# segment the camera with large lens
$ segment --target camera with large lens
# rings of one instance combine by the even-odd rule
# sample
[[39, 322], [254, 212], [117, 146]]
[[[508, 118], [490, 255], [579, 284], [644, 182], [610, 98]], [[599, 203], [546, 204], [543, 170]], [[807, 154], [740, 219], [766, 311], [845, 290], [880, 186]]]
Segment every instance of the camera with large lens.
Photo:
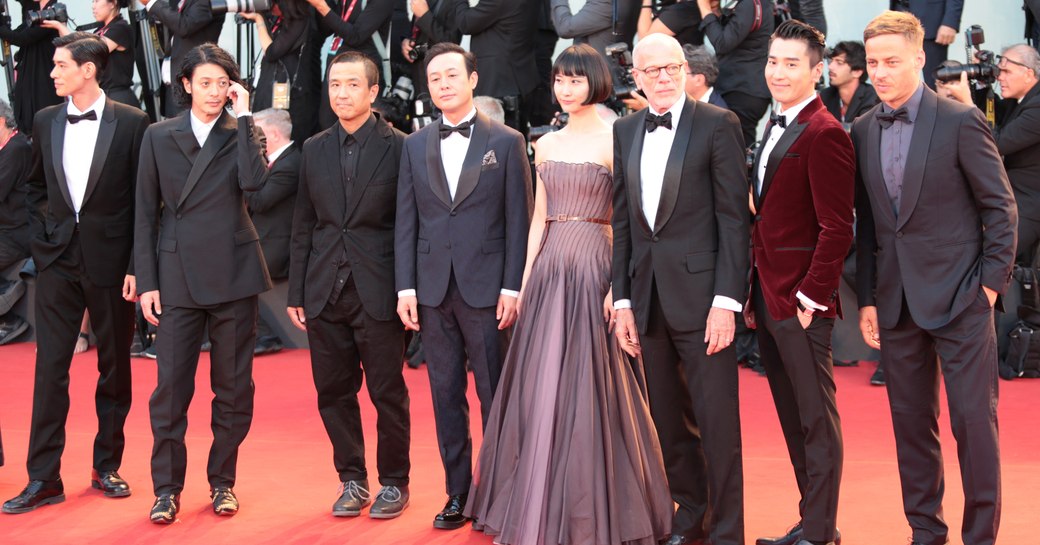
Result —
[[381, 111], [389, 122], [390, 121], [394, 127], [398, 127], [403, 130], [407, 128], [411, 117], [412, 109], [411, 99], [414, 93], [414, 86], [411, 79], [405, 76], [400, 76], [396, 81], [393, 87], [387, 90], [386, 94], [380, 98]]
[[214, 15], [221, 15], [225, 13], [253, 13], [265, 11], [269, 11], [272, 6], [272, 0], [210, 0], [211, 10]]
[[428, 51], [430, 46], [430, 43], [417, 43], [413, 40], [411, 43], [412, 48], [408, 51], [408, 57], [413, 63], [419, 61], [424, 58]]
[[985, 42], [984, 30], [978, 25], [973, 25], [965, 31], [965, 37], [968, 61], [973, 59], [978, 62], [950, 67], [940, 67], [935, 71], [935, 80], [946, 82], [959, 80], [962, 73], [967, 73], [969, 80], [983, 84], [990, 85], [995, 82], [1000, 73], [1000, 69], [995, 62], [996, 55], [991, 51], [981, 49], [981, 45]]
[[606, 60], [612, 76], [613, 88], [614, 95], [618, 98], [624, 98], [628, 97], [638, 89], [632, 73], [634, 67], [631, 54], [626, 43], [620, 42], [614, 44], [608, 45], [605, 49]]
[[543, 136], [551, 132], [555, 132], [565, 127], [569, 120], [569, 114], [565, 112], [557, 112], [550, 124], [546, 125], [531, 127], [529, 131], [529, 137], [532, 142], [536, 141]]
[[52, 7], [35, 11], [28, 11], [27, 19], [31, 25], [37, 25], [44, 21], [52, 20], [67, 24], [68, 18], [67, 8], [65, 4], [59, 3], [55, 3]]

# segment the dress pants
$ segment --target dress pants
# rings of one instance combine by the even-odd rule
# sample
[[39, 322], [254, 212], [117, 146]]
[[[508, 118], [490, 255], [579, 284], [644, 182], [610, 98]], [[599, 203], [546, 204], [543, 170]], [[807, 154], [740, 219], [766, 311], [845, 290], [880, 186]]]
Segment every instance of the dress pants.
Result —
[[[706, 539], [714, 545], [744, 545], [742, 454], [738, 391], [738, 367], [734, 345], [708, 357], [703, 330], [680, 331], [671, 326], [661, 307], [655, 284], [651, 301], [647, 332], [640, 338], [651, 414], [659, 436], [671, 495], [679, 507], [673, 519], [673, 534], [683, 536], [690, 540]], [[707, 307], [700, 311], [707, 317]]]
[[952, 430], [956, 440], [965, 500], [962, 531], [964, 545], [990, 545], [995, 543], [1001, 508], [999, 447], [997, 419], [998, 382], [997, 350], [993, 325], [993, 311], [981, 287], [971, 305], [944, 327], [931, 330], [918, 327], [903, 300], [899, 321], [893, 329], [880, 328], [881, 356], [883, 361], [895, 435], [904, 509], [915, 540], [925, 545], [938, 545], [947, 542], [948, 528], [942, 513], [944, 477], [938, 427], [940, 371], [946, 388]]
[[926, 59], [923, 69], [923, 78], [926, 85], [933, 90], [935, 89], [935, 81], [934, 74], [939, 65], [948, 58], [948, 50], [949, 46], [939, 44], [933, 39], [923, 41], [923, 49], [926, 55]]
[[481, 407], [482, 429], [486, 426], [494, 395], [497, 389], [509, 341], [510, 334], [497, 328], [496, 307], [476, 308], [469, 306], [463, 299], [452, 272], [445, 297], [440, 305], [435, 307], [420, 305], [419, 310], [423, 347], [425, 351], [440, 452], [446, 475], [446, 491], [449, 496], [469, 493], [472, 479], [472, 442], [469, 430], [469, 406], [466, 398], [467, 384], [467, 357], [472, 370]]
[[1040, 220], [1019, 216], [1018, 225], [1018, 241], [1016, 263], [1026, 266], [1031, 266], [1037, 250], [1037, 246], [1040, 241]]
[[73, 237], [64, 253], [50, 265], [38, 272], [35, 305], [37, 336], [37, 353], [27, 468], [30, 480], [54, 480], [60, 476], [60, 463], [66, 440], [65, 427], [70, 404], [69, 391], [69, 373], [84, 311], [88, 309], [93, 330], [97, 338], [98, 365], [99, 375], [95, 395], [98, 428], [93, 451], [93, 468], [101, 471], [116, 470], [120, 467], [125, 441], [123, 428], [131, 405], [131, 372], [129, 351], [133, 329], [133, 304], [122, 299], [122, 282], [114, 286], [98, 286], [91, 281], [84, 268], [78, 232]]
[[730, 109], [739, 119], [744, 140], [744, 148], [750, 147], [758, 141], [757, 134], [758, 125], [769, 108], [771, 102], [770, 98], [754, 96], [744, 92], [733, 90], [722, 95]]
[[377, 466], [380, 484], [387, 486], [403, 486], [408, 484], [410, 432], [409, 396], [403, 376], [404, 331], [398, 317], [385, 321], [374, 319], [364, 310], [352, 276], [348, 276], [344, 287], [335, 300], [331, 299], [319, 315], [306, 322], [313, 376], [318, 396], [319, 412], [333, 446], [333, 460], [341, 482], [352, 480], [367, 480], [364, 441], [358, 395], [363, 379], [377, 414]]
[[799, 507], [804, 539], [829, 543], [835, 539], [839, 492], [843, 463], [843, 442], [839, 415], [837, 410], [831, 353], [831, 340], [834, 318], [814, 317], [807, 328], [803, 329], [796, 315], [779, 321], [769, 314], [757, 279], [753, 289], [753, 299], [761, 357], [789, 453], [801, 497]]
[[184, 439], [187, 426], [187, 411], [195, 391], [195, 379], [203, 336], [207, 331], [212, 345], [210, 353], [210, 380], [213, 393], [211, 427], [214, 438], [207, 464], [208, 481], [211, 487], [231, 487], [235, 484], [238, 450], [250, 427], [253, 414], [254, 385], [252, 378], [253, 353], [256, 333], [257, 295], [204, 308], [164, 306], [156, 336], [157, 358], [157, 384], [149, 402], [151, 424], [154, 440], [151, 463], [154, 494], [180, 494], [184, 484], [187, 453]]

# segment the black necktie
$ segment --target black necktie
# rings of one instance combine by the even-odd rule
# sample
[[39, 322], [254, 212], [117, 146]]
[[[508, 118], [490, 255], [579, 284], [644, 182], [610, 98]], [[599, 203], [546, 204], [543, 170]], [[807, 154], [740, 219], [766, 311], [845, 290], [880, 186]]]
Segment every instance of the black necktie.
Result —
[[672, 129], [672, 116], [670, 111], [660, 116], [647, 112], [645, 123], [647, 132], [654, 132], [659, 127], [664, 127], [670, 130]]
[[471, 130], [470, 130], [473, 124], [473, 120], [469, 120], [461, 123], [455, 126], [446, 125], [442, 120], [440, 127], [440, 138], [445, 139], [453, 133], [457, 133], [466, 138], [470, 137]]
[[774, 126], [778, 126], [782, 129], [786, 129], [787, 124], [785, 115], [779, 115], [774, 112], [770, 112], [770, 121]]
[[86, 113], [81, 115], [75, 115], [71, 114], [67, 115], [67, 119], [70, 124], [75, 124], [83, 120], [89, 120], [93, 121], [97, 120], [97, 116], [95, 110], [91, 110]]
[[903, 106], [889, 113], [886, 113], [880, 110], [876, 114], [876, 118], [883, 129], [886, 129], [892, 126], [895, 121], [901, 121], [904, 123], [911, 124], [907, 109]]

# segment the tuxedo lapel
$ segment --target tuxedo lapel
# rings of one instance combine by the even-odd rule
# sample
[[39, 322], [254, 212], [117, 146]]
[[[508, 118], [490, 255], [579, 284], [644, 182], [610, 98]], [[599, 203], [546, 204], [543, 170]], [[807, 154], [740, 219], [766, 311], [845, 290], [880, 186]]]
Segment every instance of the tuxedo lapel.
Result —
[[436, 122], [431, 128], [427, 130], [426, 139], [426, 147], [427, 179], [430, 186], [431, 190], [446, 207], [451, 208], [451, 201], [450, 192], [446, 177], [441, 153], [439, 131], [440, 125], [443, 121], [443, 119]]
[[866, 165], [867, 170], [864, 182], [869, 192], [873, 193], [875, 202], [882, 205], [878, 207], [873, 207], [873, 213], [876, 221], [880, 220], [879, 214], [885, 218], [890, 224], [894, 225], [896, 221], [895, 213], [893, 209], [884, 178], [881, 160], [881, 128], [874, 115], [882, 108], [880, 103], [863, 115], [870, 116], [867, 120]]
[[[180, 208], [199, 181], [202, 175], [225, 144], [236, 132], [234, 119], [225, 111], [212, 129], [201, 150], [195, 158], [177, 204], [177, 208]], [[233, 157], [228, 160], [238, 160]], [[183, 115], [190, 115], [189, 113]]]
[[84, 203], [88, 202], [97, 184], [108, 157], [112, 142], [116, 133], [118, 124], [115, 114], [115, 108], [111, 99], [106, 99], [105, 106], [100, 120], [98, 133], [83, 199]]
[[[471, 194], [478, 184], [483, 165], [483, 159], [486, 152], [491, 130], [491, 123], [490, 119], [478, 111], [474, 119], [467, 153], [465, 157], [451, 208], [454, 209]], [[500, 168], [504, 168], [503, 164]]]
[[67, 105], [58, 110], [53, 120], [51, 135], [52, 164], [61, 193], [70, 210], [75, 210], [65, 174], [63, 154], [64, 150], [65, 131], [67, 118]]
[[913, 125], [913, 133], [904, 170], [902, 189], [896, 228], [900, 230], [912, 214], [918, 200], [922, 188], [926, 162], [937, 115], [938, 99], [937, 95], [929, 89], [925, 87], [918, 113]]
[[818, 98], [806, 106], [785, 130], [771, 151], [763, 178], [762, 190], [755, 208], [759, 209], [764, 201], [769, 188], [783, 158], [808, 125], [808, 120], [822, 105], [822, 101]]
[[194, 161], [195, 157], [198, 153], [200, 149], [198, 142], [191, 127], [190, 116], [190, 112], [184, 112], [181, 116], [181, 122], [176, 129], [171, 133], [175, 142], [180, 150], [189, 161]]
[[389, 128], [377, 119], [377, 124], [365, 144], [364, 152], [360, 155], [358, 165], [358, 174], [351, 192], [349, 201], [345, 203], [345, 210], [344, 219], [349, 218], [357, 207], [366, 188], [378, 171], [379, 166], [390, 147], [390, 133]]
[[661, 196], [653, 230], [654, 234], [659, 232], [668, 221], [674, 211], [679, 191], [684, 160], [690, 141], [690, 137], [694, 124], [694, 118], [696, 110], [696, 104], [687, 98], [682, 109], [666, 164], [662, 185]]
[[625, 174], [626, 178], [626, 184], [629, 195], [629, 207], [636, 207], [637, 211], [636, 215], [639, 219], [639, 223], [647, 233], [653, 232], [645, 217], [642, 204], [641, 177], [641, 158], [645, 135], [645, 119], [648, 109], [644, 109], [636, 114], [629, 155]]

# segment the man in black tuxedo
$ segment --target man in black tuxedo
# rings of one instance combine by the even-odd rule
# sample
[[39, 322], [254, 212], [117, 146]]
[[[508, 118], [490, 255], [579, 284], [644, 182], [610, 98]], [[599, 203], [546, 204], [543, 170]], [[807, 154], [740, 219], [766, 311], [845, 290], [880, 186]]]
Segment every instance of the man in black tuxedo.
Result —
[[649, 108], [622, 118], [614, 126], [613, 298], [617, 314], [616, 336], [631, 356], [643, 355], [651, 413], [660, 438], [671, 494], [678, 505], [669, 545], [709, 541], [716, 545], [735, 545], [744, 543], [743, 484], [736, 352], [732, 345], [736, 316], [746, 299], [749, 239], [748, 196], [743, 142], [739, 122], [733, 113], [688, 98], [684, 92], [686, 64], [679, 41], [663, 34], [652, 34], [638, 42], [633, 52], [634, 76], [649, 101]]
[[136, 294], [131, 257], [134, 237], [134, 187], [139, 150], [148, 121], [145, 113], [107, 98], [97, 83], [97, 75], [105, 69], [109, 52], [107, 45], [95, 35], [78, 32], [57, 39], [52, 76], [58, 95], [70, 98], [68, 103], [43, 109], [35, 119], [32, 168], [27, 182], [32, 255], [38, 268], [36, 301], [37, 355], [27, 467], [30, 481], [21, 494], [2, 505], [5, 513], [25, 513], [42, 505], [65, 501], [59, 465], [65, 444], [65, 424], [69, 408], [69, 371], [84, 309], [89, 311], [98, 342], [98, 368], [100, 372], [95, 397], [99, 428], [94, 444], [92, 486], [110, 497], [129, 496], [130, 488], [118, 474], [125, 442], [123, 428], [131, 403], [130, 345], [133, 328], [133, 301]]
[[[29, 240], [28, 211], [25, 203], [27, 179], [32, 167], [32, 147], [28, 139], [18, 130], [14, 109], [4, 101], [0, 99], [0, 274], [24, 261], [29, 255]], [[0, 345], [11, 342], [28, 329], [29, 325], [24, 319], [9, 311], [25, 293], [25, 282], [19, 279], [9, 282], [0, 275]]]
[[[265, 179], [260, 190], [246, 193], [246, 198], [252, 220], [259, 236], [265, 262], [272, 280], [283, 280], [289, 276], [289, 253], [294, 208], [298, 186], [300, 163], [300, 153], [291, 137], [293, 126], [288, 110], [268, 109], [254, 113], [254, 124], [263, 133], [268, 165]], [[283, 348], [281, 340], [262, 317], [258, 317], [255, 355], [277, 352]]]
[[923, 27], [913, 15], [888, 11], [873, 20], [864, 32], [868, 71], [882, 103], [853, 123], [852, 136], [857, 154], [857, 278], [861, 331], [867, 344], [881, 350], [896, 442], [904, 508], [917, 545], [941, 545], [948, 541], [948, 527], [941, 514], [944, 479], [938, 428], [940, 372], [946, 388], [951, 425], [957, 441], [965, 505], [961, 538], [966, 545], [994, 544], [1001, 510], [997, 401], [997, 354], [993, 308], [1009, 284], [1015, 252], [1017, 215], [1013, 193], [987, 123], [978, 108], [939, 97], [921, 83], [919, 73], [925, 62]]
[[828, 111], [844, 126], [849, 127], [854, 120], [879, 102], [877, 95], [873, 87], [867, 82], [865, 49], [862, 43], [854, 41], [841, 41], [831, 48], [828, 59], [828, 78], [830, 85], [820, 92], [820, 97]]
[[466, 523], [463, 513], [472, 479], [472, 451], [466, 395], [468, 358], [480, 400], [482, 424], [486, 424], [508, 344], [508, 329], [515, 320], [526, 254], [527, 235], [533, 204], [530, 169], [523, 135], [478, 113], [473, 104], [473, 89], [477, 86], [476, 57], [455, 44], [441, 43], [430, 48], [425, 61], [431, 97], [444, 117], [406, 138], [401, 161], [395, 232], [395, 274], [398, 297], [397, 311], [406, 328], [422, 332], [442, 460], [445, 468], [448, 502], [434, 520], [434, 528], [457, 529]]
[[398, 173], [404, 136], [370, 109], [378, 94], [378, 66], [360, 52], [345, 52], [334, 58], [329, 71], [329, 101], [340, 122], [308, 140], [304, 147], [293, 227], [288, 313], [294, 324], [307, 332], [319, 411], [333, 445], [333, 460], [342, 485], [342, 493], [331, 509], [334, 516], [357, 516], [371, 502], [358, 393], [364, 379], [377, 414], [377, 466], [381, 488], [368, 515], [378, 519], [397, 518], [408, 504], [410, 424], [408, 392], [403, 375], [404, 332], [396, 315], [396, 293], [394, 289], [394, 228]]
[[934, 90], [935, 86], [934, 73], [941, 63], [948, 59], [948, 48], [953, 43], [957, 36], [964, 4], [964, 0], [890, 0], [890, 10], [909, 12], [919, 19], [925, 30], [924, 42], [923, 46], [926, 58], [923, 68], [925, 83]]
[[[256, 231], [249, 217], [243, 193], [260, 189], [266, 177], [266, 166], [250, 113], [248, 94], [239, 83], [238, 65], [229, 53], [210, 43], [190, 50], [181, 63], [179, 98], [190, 111], [151, 126], [144, 136], [138, 177], [135, 252], [141, 308], [147, 321], [157, 326], [158, 382], [148, 404], [154, 441], [151, 464], [155, 502], [149, 516], [154, 523], [172, 524], [180, 507], [179, 494], [183, 488], [187, 456], [184, 438], [203, 336], [207, 332], [212, 345], [210, 353], [210, 379], [214, 396], [211, 421], [214, 438], [207, 467], [214, 512], [219, 515], [234, 515], [240, 506], [233, 491], [239, 446], [249, 430], [253, 409], [252, 363], [255, 339], [258, 294], [272, 287]], [[230, 98], [234, 116], [224, 108]]]
[[171, 76], [166, 82], [163, 113], [167, 117], [172, 117], [184, 111], [186, 107], [178, 102], [176, 91], [180, 86], [180, 82], [176, 81], [177, 75], [181, 73], [181, 67], [185, 54], [193, 48], [204, 43], [217, 43], [224, 24], [225, 14], [216, 15], [212, 12], [210, 0], [138, 0], [152, 18], [158, 20], [172, 35], [168, 59], [164, 59], [163, 73]]

